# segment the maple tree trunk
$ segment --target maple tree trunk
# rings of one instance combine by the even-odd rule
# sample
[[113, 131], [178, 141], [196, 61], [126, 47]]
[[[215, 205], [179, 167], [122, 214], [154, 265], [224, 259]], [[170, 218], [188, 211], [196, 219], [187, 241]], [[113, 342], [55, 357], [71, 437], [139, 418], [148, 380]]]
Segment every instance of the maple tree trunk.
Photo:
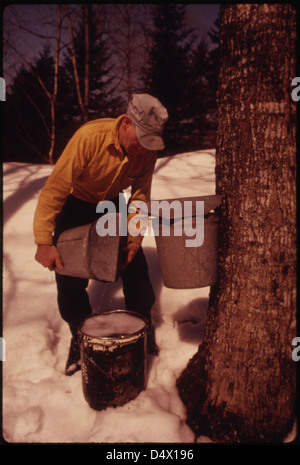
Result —
[[222, 197], [220, 217], [218, 282], [211, 292], [204, 340], [177, 381], [178, 390], [187, 412], [187, 422], [197, 436], [208, 435], [213, 441], [228, 442], [267, 442], [282, 441], [293, 426], [295, 420], [296, 364], [292, 359], [292, 341], [296, 334], [296, 108], [291, 96], [291, 84], [296, 72], [296, 12], [294, 6], [282, 4], [236, 4], [221, 6], [221, 28], [220, 37], [221, 57], [218, 92], [218, 123], [216, 161], [216, 193]]

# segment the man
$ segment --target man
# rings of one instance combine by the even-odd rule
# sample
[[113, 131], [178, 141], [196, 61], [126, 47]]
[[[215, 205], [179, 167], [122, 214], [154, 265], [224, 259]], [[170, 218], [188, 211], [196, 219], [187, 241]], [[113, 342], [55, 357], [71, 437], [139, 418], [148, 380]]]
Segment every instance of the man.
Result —
[[[147, 94], [134, 94], [129, 103], [127, 113], [115, 119], [98, 119], [87, 123], [76, 131], [58, 160], [40, 195], [34, 218], [34, 232], [37, 248], [35, 259], [50, 270], [62, 269], [63, 265], [56, 243], [60, 233], [67, 229], [91, 223], [97, 219], [96, 206], [101, 200], [110, 200], [116, 203], [119, 193], [131, 185], [131, 197], [129, 201], [149, 201], [153, 171], [157, 157], [157, 151], [164, 148], [162, 133], [168, 117], [167, 111], [157, 99]], [[155, 353], [156, 348], [151, 321], [151, 310], [155, 297], [148, 274], [148, 269], [141, 245], [143, 236], [131, 236], [128, 232], [125, 265], [121, 274], [126, 309], [140, 313], [147, 317], [151, 329], [149, 340], [149, 352]], [[80, 369], [80, 355], [77, 340], [78, 325], [92, 312], [87, 291], [88, 280], [55, 273], [58, 295], [58, 304], [61, 316], [69, 325], [72, 336], [69, 355], [66, 366], [66, 374], [70, 375]], [[128, 222], [134, 214], [135, 213], [128, 213]]]

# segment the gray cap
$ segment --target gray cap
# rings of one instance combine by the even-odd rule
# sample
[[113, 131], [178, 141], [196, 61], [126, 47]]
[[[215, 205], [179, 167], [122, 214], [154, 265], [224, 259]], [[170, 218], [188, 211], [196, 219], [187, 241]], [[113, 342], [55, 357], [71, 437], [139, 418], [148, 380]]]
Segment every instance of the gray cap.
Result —
[[148, 94], [133, 94], [128, 105], [127, 113], [130, 117], [136, 127], [136, 131], [138, 140], [143, 147], [150, 150], [160, 150], [164, 149], [164, 144], [162, 136], [165, 124], [168, 119], [168, 112], [158, 99]]

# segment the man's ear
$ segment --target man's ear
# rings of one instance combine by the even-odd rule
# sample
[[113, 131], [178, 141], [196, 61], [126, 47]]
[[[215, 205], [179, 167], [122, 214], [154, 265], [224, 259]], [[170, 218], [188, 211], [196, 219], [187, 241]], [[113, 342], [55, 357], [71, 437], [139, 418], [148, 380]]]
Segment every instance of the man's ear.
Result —
[[132, 125], [132, 121], [130, 117], [129, 116], [125, 116], [123, 120], [124, 127], [125, 129]]

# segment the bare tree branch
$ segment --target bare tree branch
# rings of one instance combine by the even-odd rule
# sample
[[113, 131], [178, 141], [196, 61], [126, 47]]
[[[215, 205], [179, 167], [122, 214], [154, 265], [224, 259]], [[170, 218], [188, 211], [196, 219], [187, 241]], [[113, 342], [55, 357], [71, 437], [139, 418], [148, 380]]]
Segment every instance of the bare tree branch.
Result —
[[69, 34], [71, 47], [72, 59], [73, 68], [75, 83], [77, 94], [78, 100], [83, 116], [83, 120], [85, 121], [87, 120], [87, 116], [85, 107], [84, 102], [81, 95], [79, 79], [77, 65], [76, 55], [75, 50], [74, 37], [72, 24], [71, 17], [69, 10], [68, 5], [64, 5], [65, 10], [68, 23]]
[[89, 103], [89, 88], [90, 66], [90, 52], [89, 25], [88, 21], [89, 15], [89, 6], [85, 4], [84, 9], [84, 14], [85, 12], [84, 20], [85, 42], [85, 68], [84, 89], [84, 103], [86, 118], [87, 120], [87, 111]]
[[6, 24], [15, 27], [20, 30], [23, 31], [27, 32], [36, 37], [40, 39], [51, 40], [52, 40], [53, 37], [48, 35], [41, 34], [40, 32], [36, 32], [33, 30], [12, 21], [8, 19], [6, 20]]
[[57, 16], [58, 14], [57, 23], [57, 39], [55, 55], [54, 83], [54, 86], [52, 98], [50, 99], [51, 111], [51, 140], [49, 152], [48, 157], [50, 163], [53, 163], [53, 154], [55, 139], [55, 107], [57, 95], [58, 81], [58, 75], [59, 57], [60, 49], [61, 27], [61, 7], [59, 4], [57, 7]]

